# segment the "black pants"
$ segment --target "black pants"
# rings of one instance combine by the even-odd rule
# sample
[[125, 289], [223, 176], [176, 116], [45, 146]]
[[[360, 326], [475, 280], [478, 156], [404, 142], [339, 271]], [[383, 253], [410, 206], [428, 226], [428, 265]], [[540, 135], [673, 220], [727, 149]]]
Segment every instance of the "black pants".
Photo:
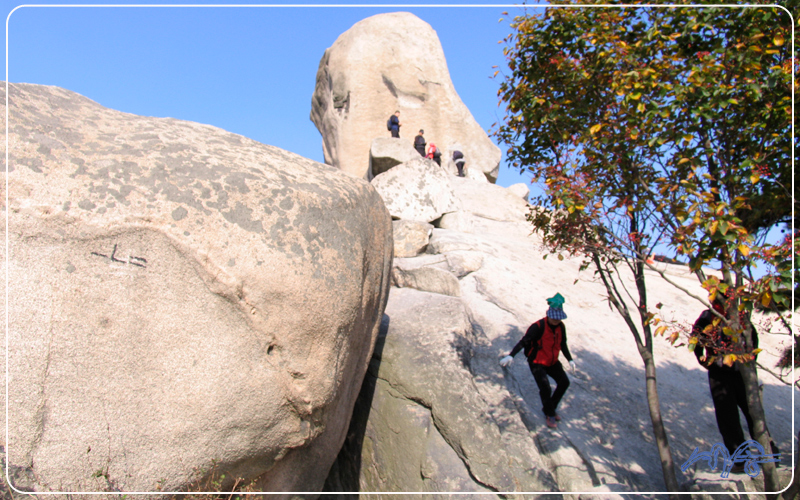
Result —
[[[731, 455], [745, 440], [740, 421], [738, 411], [740, 408], [745, 417], [751, 438], [755, 440], [752, 417], [749, 412], [744, 382], [740, 372], [712, 367], [708, 373], [710, 390], [714, 405], [717, 424], [725, 446]], [[778, 449], [771, 440], [771, 450], [765, 453], [778, 453]]]
[[463, 162], [461, 163], [456, 163], [456, 164], [458, 171], [458, 176], [460, 177], [464, 177], [464, 164]]
[[[543, 405], [542, 410], [548, 418], [556, 416], [556, 409], [561, 399], [565, 393], [570, 383], [569, 379], [564, 371], [560, 361], [549, 367], [533, 363], [529, 361], [531, 372], [539, 388], [541, 400]], [[551, 388], [548, 376], [554, 379], [557, 385], [555, 391], [551, 393]]]
[[394, 138], [399, 138], [399, 129], [392, 129], [391, 132], [391, 136]]

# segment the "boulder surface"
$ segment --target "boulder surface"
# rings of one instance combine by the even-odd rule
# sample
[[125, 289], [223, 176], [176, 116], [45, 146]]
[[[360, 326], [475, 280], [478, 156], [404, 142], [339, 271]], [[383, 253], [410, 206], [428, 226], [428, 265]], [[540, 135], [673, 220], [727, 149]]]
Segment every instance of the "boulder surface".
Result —
[[400, 110], [400, 136], [411, 146], [418, 129], [424, 129], [426, 140], [434, 143], [445, 153], [457, 144], [466, 157], [470, 170], [483, 173], [492, 183], [497, 179], [501, 151], [489, 138], [460, 99], [451, 81], [441, 43], [431, 26], [412, 14], [403, 12], [376, 15], [360, 21], [340, 36], [325, 52], [320, 62], [312, 102], [311, 118], [322, 135], [325, 162], [358, 177], [369, 178], [369, 152], [373, 138], [390, 135], [386, 128], [387, 119], [396, 111]]
[[265, 491], [319, 491], [344, 439], [353, 406], [374, 345], [387, 298], [392, 250], [392, 228], [389, 214], [372, 186], [332, 168], [213, 127], [170, 119], [146, 118], [109, 110], [80, 95], [55, 87], [11, 83], [9, 118], [8, 232], [9, 314], [9, 372], [7, 461], [24, 483], [13, 486], [38, 491], [177, 491], [213, 474], [253, 481]]
[[[329, 490], [401, 492], [484, 492], [487, 498], [509, 492], [544, 493], [558, 491], [576, 498], [627, 498], [626, 493], [661, 492], [665, 489], [648, 409], [643, 363], [626, 324], [604, 299], [604, 288], [589, 269], [581, 272], [581, 260], [567, 256], [544, 259], [542, 242], [525, 220], [525, 200], [498, 186], [450, 177], [451, 182], [472, 222], [473, 233], [434, 227], [425, 255], [395, 260], [392, 287], [379, 340], [356, 408], [349, 435], [328, 483]], [[721, 439], [716, 427], [706, 372], [685, 347], [676, 348], [662, 337], [653, 338], [661, 408], [680, 482], [689, 491], [745, 491], [739, 483], [751, 483], [743, 474], [723, 481], [718, 470], [712, 480], [723, 484], [707, 490], [709, 466], [704, 461], [683, 473], [679, 469], [697, 447], [704, 452]], [[556, 429], [546, 427], [539, 392], [523, 353], [518, 353], [510, 367], [502, 368], [498, 361], [512, 349], [533, 322], [545, 317], [546, 299], [558, 292], [566, 298], [568, 345], [578, 369], [568, 372], [571, 384], [558, 409], [563, 418]], [[770, 432], [784, 454], [783, 465], [791, 464], [792, 414], [800, 410], [800, 402], [792, 402], [792, 388], [762, 370], [763, 399]], [[646, 276], [650, 305], [660, 304], [663, 317], [691, 324], [703, 309], [702, 305], [649, 270]], [[761, 334], [759, 361], [765, 367], [774, 366], [790, 336]], [[704, 291], [685, 265], [657, 264], [674, 283], [700, 297]], [[445, 288], [436, 289], [420, 278], [426, 267], [430, 275], [443, 270], [458, 278], [459, 296], [448, 295]], [[763, 489], [763, 474], [746, 491]], [[621, 270], [626, 288], [635, 289], [634, 281]]]
[[[443, 214], [456, 211], [460, 206], [448, 179], [460, 179], [449, 176], [444, 170], [431, 160], [418, 157], [413, 159], [375, 177], [371, 183], [380, 195], [393, 218], [411, 221], [419, 221], [428, 223], [440, 218]], [[495, 186], [502, 191], [506, 191], [498, 186]]]
[[416, 158], [422, 157], [411, 144], [401, 139], [389, 137], [380, 137], [373, 140], [370, 149], [370, 156], [369, 158], [372, 178], [388, 170], [393, 167]]

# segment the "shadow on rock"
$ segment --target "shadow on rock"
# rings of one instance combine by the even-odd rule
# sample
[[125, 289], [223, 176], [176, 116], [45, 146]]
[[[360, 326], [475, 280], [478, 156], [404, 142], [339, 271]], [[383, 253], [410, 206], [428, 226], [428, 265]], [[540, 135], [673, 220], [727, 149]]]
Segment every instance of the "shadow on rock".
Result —
[[329, 499], [359, 499], [361, 468], [362, 454], [361, 452], [373, 398], [375, 393], [378, 370], [380, 366], [382, 353], [390, 323], [390, 317], [384, 313], [381, 323], [374, 350], [358, 396], [354, 408], [346, 439], [328, 475], [323, 488], [323, 493], [341, 493], [337, 495], [324, 495]]

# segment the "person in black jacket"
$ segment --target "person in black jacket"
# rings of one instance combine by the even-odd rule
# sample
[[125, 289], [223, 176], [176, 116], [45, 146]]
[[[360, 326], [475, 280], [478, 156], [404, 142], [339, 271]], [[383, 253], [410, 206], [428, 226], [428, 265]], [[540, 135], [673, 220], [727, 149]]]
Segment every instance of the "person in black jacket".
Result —
[[421, 156], [425, 157], [426, 142], [423, 136], [424, 130], [420, 129], [418, 134], [415, 138], [414, 143], [414, 147]]
[[[557, 406], [569, 386], [570, 382], [558, 358], [561, 352], [569, 362], [570, 366], [574, 372], [575, 365], [567, 345], [566, 329], [562, 320], [568, 318], [563, 310], [564, 298], [558, 293], [547, 300], [549, 307], [545, 317], [534, 323], [529, 327], [526, 333], [507, 356], [500, 360], [501, 366], [506, 367], [512, 362], [513, 358], [520, 350], [524, 349], [530, 369], [539, 389], [543, 406], [542, 410], [546, 417], [546, 426], [557, 429], [557, 422], [562, 419], [556, 412]], [[551, 392], [548, 376], [554, 379], [557, 385], [555, 391]]]
[[[745, 418], [750, 436], [754, 439], [753, 421], [749, 411], [744, 381], [740, 372], [740, 366], [737, 362], [728, 367], [723, 362], [726, 349], [733, 346], [731, 338], [722, 333], [721, 325], [713, 326], [713, 321], [717, 316], [708, 308], [698, 318], [692, 327], [692, 336], [697, 336], [700, 340], [694, 351], [699, 363], [708, 371], [709, 386], [714, 407], [717, 425], [725, 446], [731, 456], [745, 440], [739, 416], [740, 408]], [[712, 304], [714, 310], [724, 317], [724, 306], [718, 298]], [[750, 324], [754, 349], [758, 348], [758, 334], [756, 329]], [[730, 472], [737, 473], [744, 472], [744, 464], [735, 464]], [[775, 444], [771, 442], [772, 454], [780, 453]]]

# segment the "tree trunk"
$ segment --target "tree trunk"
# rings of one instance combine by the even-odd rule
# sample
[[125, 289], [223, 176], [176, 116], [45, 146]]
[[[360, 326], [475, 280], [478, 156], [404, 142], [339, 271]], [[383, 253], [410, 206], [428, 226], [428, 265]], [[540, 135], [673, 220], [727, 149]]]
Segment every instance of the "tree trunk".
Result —
[[[771, 454], [771, 438], [767, 430], [766, 421], [758, 384], [758, 379], [755, 364], [754, 362], [741, 363], [741, 372], [744, 382], [748, 405], [749, 412], [753, 422], [753, 430], [756, 436], [752, 436], [763, 448], [765, 454]], [[782, 489], [775, 463], [768, 462], [760, 465], [764, 473], [764, 482], [765, 492], [776, 492]], [[777, 498], [777, 495], [768, 495], [768, 498]]]
[[[675, 472], [673, 459], [660, 409], [660, 402], [657, 389], [656, 368], [653, 356], [644, 346], [638, 345], [639, 351], [645, 366], [647, 401], [654, 435], [662, 468], [662, 472], [668, 492], [679, 492], [679, 487]], [[669, 494], [670, 500], [679, 500], [681, 496]]]
[[[662, 471], [666, 487], [668, 492], [679, 492], [679, 487], [675, 473], [671, 451], [660, 411], [660, 402], [657, 390], [656, 368], [652, 350], [652, 333], [648, 325], [644, 324], [644, 318], [646, 314], [646, 291], [643, 268], [641, 265], [636, 268], [635, 277], [640, 298], [639, 312], [645, 337], [644, 341], [631, 317], [622, 297], [615, 285], [610, 272], [603, 264], [597, 254], [593, 254], [592, 258], [597, 270], [608, 293], [608, 298], [626, 323], [634, 338], [638, 350], [645, 366], [646, 393], [653, 431], [662, 467]], [[670, 500], [681, 500], [681, 495], [669, 494]]]

